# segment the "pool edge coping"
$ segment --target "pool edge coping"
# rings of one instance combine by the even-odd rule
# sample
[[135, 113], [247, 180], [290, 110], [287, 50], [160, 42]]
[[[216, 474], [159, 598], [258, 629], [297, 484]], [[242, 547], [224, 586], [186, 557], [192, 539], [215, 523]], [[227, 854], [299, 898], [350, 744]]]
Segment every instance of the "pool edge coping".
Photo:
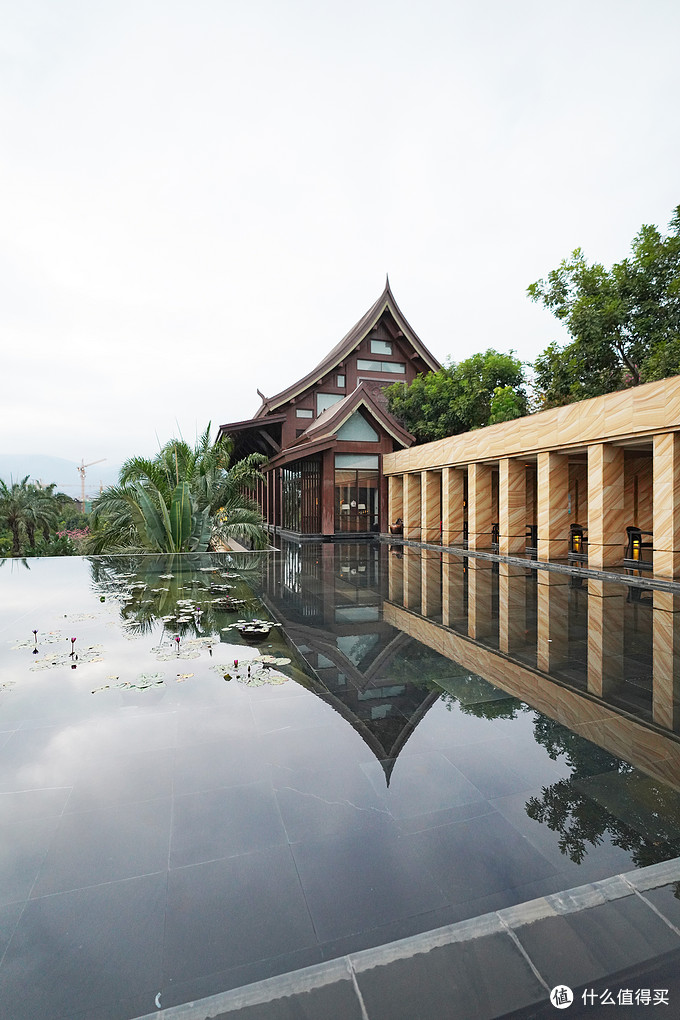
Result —
[[[454, 943], [467, 942], [499, 934], [513, 935], [517, 930], [541, 920], [591, 909], [628, 896], [640, 896], [645, 892], [680, 880], [680, 856], [666, 861], [514, 905], [425, 932], [262, 980], [197, 1000], [170, 1007], [164, 1007], [130, 1020], [207, 1020], [251, 1006], [262, 1005], [325, 987], [340, 981], [349, 981], [353, 986], [364, 1016], [368, 1017], [356, 981], [356, 975], [415, 957]], [[680, 937], [680, 930], [643, 897], [645, 903]], [[527, 956], [527, 962], [548, 992], [548, 987]]]

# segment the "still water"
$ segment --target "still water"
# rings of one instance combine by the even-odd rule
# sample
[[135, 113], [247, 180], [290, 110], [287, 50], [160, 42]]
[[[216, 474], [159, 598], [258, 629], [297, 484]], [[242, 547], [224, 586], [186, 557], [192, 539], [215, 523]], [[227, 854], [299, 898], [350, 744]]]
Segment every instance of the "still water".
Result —
[[[429, 551], [367, 544], [284, 545], [278, 553], [4, 561], [0, 578], [0, 1009], [15, 1020], [122, 1020], [182, 1002], [680, 855], [680, 754], [676, 650], [680, 624], [678, 597], [664, 592]], [[238, 621], [275, 623], [266, 637], [245, 639]]]

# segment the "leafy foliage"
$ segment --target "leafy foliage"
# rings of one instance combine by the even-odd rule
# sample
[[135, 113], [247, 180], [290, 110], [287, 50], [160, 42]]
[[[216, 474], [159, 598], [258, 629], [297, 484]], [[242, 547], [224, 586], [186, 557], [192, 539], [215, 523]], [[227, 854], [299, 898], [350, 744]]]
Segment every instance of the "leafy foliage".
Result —
[[523, 364], [510, 352], [505, 354], [491, 348], [459, 363], [450, 362], [437, 372], [418, 376], [409, 387], [403, 383], [393, 384], [387, 391], [390, 409], [416, 437], [418, 442], [426, 442], [478, 428], [497, 421], [504, 421], [525, 415], [528, 411]]
[[131, 551], [176, 552], [201, 552], [234, 538], [248, 541], [259, 549], [267, 542], [261, 515], [255, 503], [243, 494], [243, 489], [253, 484], [259, 472], [259, 465], [265, 458], [255, 454], [231, 467], [229, 444], [224, 442], [211, 443], [210, 423], [193, 448], [183, 440], [171, 439], [153, 459], [134, 457], [124, 463], [120, 472], [118, 485], [108, 488], [94, 501], [91, 515], [94, 531], [88, 543], [88, 552], [95, 553]]
[[552, 311], [569, 331], [573, 341], [562, 348], [553, 342], [535, 362], [536, 384], [544, 406], [548, 407], [606, 393], [680, 373], [680, 209], [678, 205], [670, 222], [668, 235], [664, 236], [653, 225], [643, 225], [632, 243], [630, 257], [607, 269], [600, 263], [589, 264], [579, 247], [544, 279], [531, 284], [528, 289], [530, 297]]
[[[54, 555], [49, 546], [56, 540], [54, 535], [64, 511], [72, 513], [76, 503], [64, 493], [56, 492], [56, 484], [42, 486], [30, 481], [27, 474], [23, 479], [7, 483], [0, 479], [0, 523], [11, 535], [11, 555]], [[37, 535], [42, 540], [37, 542]]]

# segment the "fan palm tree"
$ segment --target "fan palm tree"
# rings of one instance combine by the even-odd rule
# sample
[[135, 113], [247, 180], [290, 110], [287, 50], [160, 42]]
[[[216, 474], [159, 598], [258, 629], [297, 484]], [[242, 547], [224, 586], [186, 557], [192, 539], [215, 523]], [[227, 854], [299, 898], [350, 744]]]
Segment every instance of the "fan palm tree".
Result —
[[88, 545], [88, 551], [94, 553], [121, 551], [198, 552], [207, 550], [209, 544], [235, 538], [248, 539], [259, 549], [267, 542], [261, 515], [255, 503], [243, 494], [242, 489], [253, 482], [263, 457], [255, 454], [234, 466], [230, 466], [230, 446], [225, 443], [210, 443], [210, 423], [193, 448], [183, 440], [172, 440], [165, 444], [154, 459], [134, 457], [124, 463], [120, 472], [118, 485], [108, 488], [94, 501], [91, 516], [95, 529]]

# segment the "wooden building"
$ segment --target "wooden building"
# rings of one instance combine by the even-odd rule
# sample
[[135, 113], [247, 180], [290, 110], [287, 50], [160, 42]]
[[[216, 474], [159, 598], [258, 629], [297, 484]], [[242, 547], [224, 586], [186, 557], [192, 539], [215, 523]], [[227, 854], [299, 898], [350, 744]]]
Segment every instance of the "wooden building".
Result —
[[382, 469], [383, 456], [411, 446], [415, 438], [389, 413], [384, 389], [395, 382], [411, 383], [417, 374], [439, 369], [440, 365], [418, 337], [398, 307], [387, 281], [381, 296], [344, 337], [310, 373], [270, 398], [260, 394], [262, 404], [253, 419], [221, 425], [217, 438], [228, 436], [233, 440], [235, 460], [257, 450], [269, 458], [257, 497], [268, 525], [295, 536], [371, 536], [388, 530], [387, 486]]

